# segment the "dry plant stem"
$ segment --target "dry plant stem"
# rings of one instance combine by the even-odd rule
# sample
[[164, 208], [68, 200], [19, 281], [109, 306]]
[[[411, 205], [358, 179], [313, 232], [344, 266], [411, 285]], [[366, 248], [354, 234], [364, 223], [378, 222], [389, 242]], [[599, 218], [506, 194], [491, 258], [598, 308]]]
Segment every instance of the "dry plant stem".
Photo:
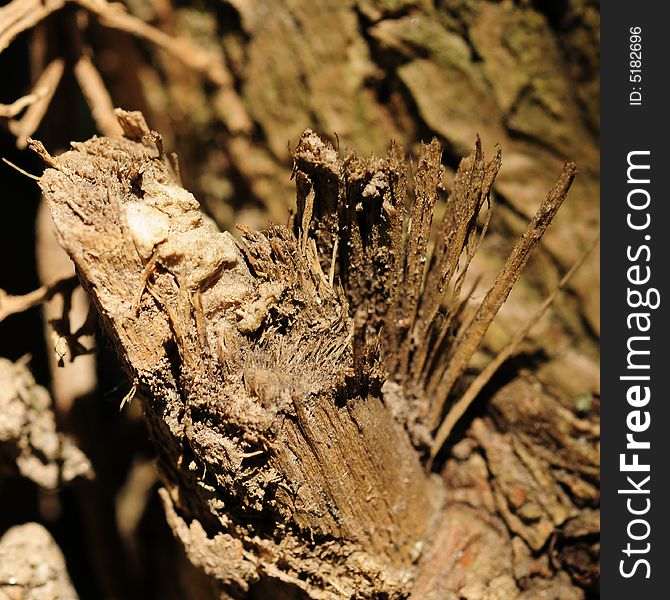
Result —
[[554, 187], [547, 195], [521, 238], [514, 247], [497, 278], [485, 297], [468, 327], [459, 334], [449, 360], [447, 368], [437, 386], [434, 403], [431, 413], [430, 424], [432, 428], [438, 427], [443, 410], [454, 385], [464, 372], [472, 356], [479, 346], [483, 337], [492, 321], [509, 294], [531, 255], [566, 197], [576, 172], [575, 163], [567, 162]]
[[435, 457], [442, 447], [456, 424], [465, 413], [469, 407], [504, 362], [509, 359], [534, 326], [550, 307], [559, 293], [567, 284], [573, 275], [582, 265], [599, 242], [599, 237], [582, 255], [562, 278], [552, 292], [542, 303], [508, 343], [496, 356], [477, 376], [458, 400], [450, 409], [436, 432], [431, 450], [431, 460]]
[[55, 294], [70, 291], [76, 287], [79, 279], [75, 276], [59, 280], [49, 285], [45, 285], [27, 294], [16, 296], [6, 294], [5, 290], [0, 290], [0, 322], [9, 316], [29, 309], [51, 299]]
[[61, 59], [54, 59], [42, 72], [34, 86], [34, 90], [44, 90], [40, 98], [30, 105], [21, 119], [10, 121], [9, 126], [11, 133], [17, 137], [17, 146], [20, 148], [25, 148], [27, 144], [27, 138], [35, 132], [39, 126], [45, 114], [62, 77], [64, 68], [64, 61]]
[[232, 78], [227, 68], [218, 57], [211, 54], [184, 38], [176, 38], [157, 29], [128, 13], [117, 5], [112, 5], [103, 0], [72, 0], [78, 5], [97, 15], [103, 25], [126, 32], [149, 41], [169, 53], [190, 68], [201, 73], [217, 86], [232, 87]]
[[[150, 132], [139, 115], [117, 112], [128, 139], [95, 138], [54, 159], [34, 144], [51, 166], [39, 181], [52, 212], [60, 242], [68, 252], [99, 313], [101, 325], [113, 341], [133, 378], [157, 449], [168, 519], [192, 560], [232, 596], [241, 598], [258, 578], [281, 581], [315, 598], [374, 597], [375, 592], [400, 599], [413, 578], [415, 553], [439, 511], [441, 492], [422, 467], [405, 431], [386, 408], [382, 398], [378, 342], [351, 338], [354, 322], [340, 293], [331, 287], [316, 254], [314, 239], [302, 245], [289, 229], [277, 226], [262, 234], [243, 229], [243, 254], [229, 233], [221, 233], [202, 219], [195, 199], [175, 182], [157, 135]], [[144, 285], [143, 273], [152, 256], [157, 258], [136, 314], [136, 297]], [[332, 248], [324, 258], [330, 267]]]
[[62, 8], [65, 4], [67, 0], [15, 0], [0, 8], [0, 53], [21, 33], [35, 26], [50, 14]]
[[13, 118], [26, 108], [26, 107], [31, 105], [44, 96], [47, 90], [43, 88], [39, 88], [33, 92], [18, 99], [10, 104], [0, 104], [0, 118]]
[[114, 106], [100, 74], [89, 57], [82, 54], [77, 61], [74, 68], [74, 73], [85, 98], [97, 127], [102, 134], [111, 137], [118, 137], [122, 135], [122, 131], [114, 114]]
[[[416, 598], [427, 598], [421, 576], [446, 570], [438, 547], [451, 540], [454, 554], [472, 547], [473, 565], [452, 564], [435, 597], [446, 597], [491, 572], [505, 574], [508, 590], [502, 598], [518, 597], [511, 561], [481, 536], [501, 540], [494, 509], [481, 511], [443, 504], [445, 489], [421, 463], [418, 447], [425, 448], [432, 442], [422, 420], [430, 409], [423, 385], [388, 367], [398, 350], [423, 329], [415, 327], [422, 295], [430, 218], [441, 169], [437, 144], [421, 146], [411, 202], [405, 213], [406, 160], [395, 144], [386, 158], [361, 159], [351, 152], [342, 160], [333, 147], [309, 131], [304, 133], [294, 155], [299, 207], [290, 227], [273, 227], [262, 234], [241, 226], [241, 245], [203, 219], [195, 199], [177, 183], [158, 134], [150, 131], [140, 113], [116, 112], [127, 139], [93, 138], [54, 158], [39, 143], [31, 144], [49, 165], [39, 182], [52, 213], [60, 244], [67, 250], [107, 332], [129, 373], [155, 443], [167, 519], [193, 565], [214, 581], [223, 597], [244, 598], [259, 591], [254, 585], [282, 586], [316, 600], [334, 600], [345, 597], [406, 599], [417, 584]], [[476, 218], [496, 168], [475, 151], [460, 170], [467, 201], [459, 218], [466, 260], [478, 243]], [[561, 504], [539, 532], [530, 531], [536, 548], [550, 524], [561, 525], [568, 514]], [[440, 308], [425, 338], [410, 343], [432, 345], [449, 310]], [[542, 230], [554, 213], [548, 207], [533, 224]], [[442, 293], [438, 279], [430, 294]], [[402, 234], [411, 219], [410, 237]]]

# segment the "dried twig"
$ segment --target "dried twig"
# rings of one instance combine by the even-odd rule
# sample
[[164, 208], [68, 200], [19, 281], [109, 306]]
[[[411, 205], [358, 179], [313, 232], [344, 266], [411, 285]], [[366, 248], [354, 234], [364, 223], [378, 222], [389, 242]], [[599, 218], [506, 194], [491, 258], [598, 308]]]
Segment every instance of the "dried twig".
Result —
[[598, 244], [599, 237], [594, 242], [580, 257], [558, 283], [556, 287], [506, 345], [496, 356], [478, 375], [459, 399], [450, 409], [435, 435], [431, 451], [431, 458], [435, 457], [447, 439], [456, 424], [503, 363], [512, 356], [521, 342], [525, 339], [532, 328], [540, 319], [552, 304], [559, 293], [567, 284], [571, 278]]
[[49, 300], [58, 293], [66, 293], [74, 289], [79, 284], [76, 275], [65, 279], [61, 279], [49, 285], [44, 285], [33, 291], [23, 295], [10, 295], [0, 288], [0, 322], [9, 316], [29, 309]]
[[32, 28], [52, 13], [62, 8], [65, 4], [67, 0], [15, 0], [0, 8], [0, 52], [2, 52], [18, 35], [27, 30]]
[[454, 385], [464, 372], [472, 356], [477, 349], [490, 324], [509, 294], [535, 248], [563, 202], [567, 194], [576, 173], [575, 163], [567, 162], [556, 184], [547, 195], [521, 238], [514, 247], [503, 267], [468, 326], [462, 330], [456, 340], [446, 369], [437, 386], [430, 418], [431, 427], [437, 427], [445, 405]]
[[35, 84], [33, 90], [43, 90], [40, 97], [30, 104], [30, 105], [21, 119], [10, 121], [9, 128], [12, 133], [17, 139], [17, 146], [20, 148], [25, 148], [27, 144], [27, 138], [33, 134], [39, 126], [45, 114], [57, 87], [61, 79], [64, 69], [64, 60], [59, 58], [53, 60], [44, 70]]
[[16, 116], [29, 106], [44, 96], [48, 91], [44, 88], [38, 88], [33, 92], [19, 98], [15, 101], [9, 104], [0, 104], [0, 118], [12, 118]]
[[76, 63], [74, 69], [75, 76], [83, 93], [97, 127], [102, 134], [111, 137], [119, 137], [123, 134], [115, 115], [113, 103], [100, 74], [89, 57], [82, 54]]

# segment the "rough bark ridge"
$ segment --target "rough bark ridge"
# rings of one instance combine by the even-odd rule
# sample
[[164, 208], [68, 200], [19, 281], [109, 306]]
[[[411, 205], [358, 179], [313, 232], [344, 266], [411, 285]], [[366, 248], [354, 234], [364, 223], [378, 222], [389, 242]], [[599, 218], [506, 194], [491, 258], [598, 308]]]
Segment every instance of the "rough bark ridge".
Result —
[[[562, 511], [552, 511], [555, 502], [540, 498], [538, 515], [521, 512], [543, 490], [541, 484], [528, 486], [532, 498], [519, 500], [517, 488], [505, 484], [511, 470], [492, 471], [496, 508], [475, 502], [444, 505], [445, 488], [422, 463], [420, 450], [427, 446], [447, 397], [464, 372], [459, 368], [443, 386], [452, 356], [472, 352], [466, 333], [491, 317], [491, 306], [458, 328], [460, 278], [479, 239], [476, 222], [500, 165], [500, 156], [487, 163], [479, 147], [461, 164], [434, 253], [427, 252], [432, 213], [441, 181], [440, 149], [436, 142], [424, 147], [413, 179], [413, 200], [405, 214], [406, 178], [403, 154], [394, 146], [386, 159], [339, 158], [333, 148], [307, 131], [294, 154], [299, 206], [291, 227], [274, 227], [262, 234], [243, 227], [241, 245], [202, 217], [194, 197], [181, 187], [157, 133], [149, 131], [140, 114], [120, 112], [118, 117], [126, 139], [95, 138], [54, 159], [37, 143], [32, 144], [49, 165], [40, 181], [60, 238], [134, 382], [157, 447], [167, 517], [192, 562], [215, 581], [221, 593], [241, 597], [254, 585], [313, 598], [462, 596], [471, 598], [492, 589], [509, 598], [554, 586], [568, 597], [581, 597], [577, 588], [548, 565], [517, 577], [513, 557], [499, 546], [509, 536], [505, 525], [519, 537], [519, 548], [540, 550], [554, 528], [578, 512], [566, 492], [559, 492]], [[531, 250], [563, 199], [574, 176], [574, 165], [568, 165], [527, 230]], [[554, 458], [522, 459], [517, 470], [533, 481], [553, 482], [547, 466]], [[501, 436], [490, 423], [476, 422], [472, 429], [486, 451]], [[501, 276], [492, 305], [494, 315], [514, 280]], [[468, 561], [445, 559], [444, 547], [469, 556]], [[530, 542], [528, 520], [546, 525]], [[564, 422], [581, 424], [558, 411], [550, 430]], [[456, 460], [475, 461], [474, 444]], [[561, 466], [576, 485], [580, 479], [568, 463]], [[522, 267], [523, 238], [514, 260]], [[503, 511], [514, 493], [518, 502]], [[473, 481], [478, 470], [461, 474]], [[571, 444], [559, 435], [557, 444]]]

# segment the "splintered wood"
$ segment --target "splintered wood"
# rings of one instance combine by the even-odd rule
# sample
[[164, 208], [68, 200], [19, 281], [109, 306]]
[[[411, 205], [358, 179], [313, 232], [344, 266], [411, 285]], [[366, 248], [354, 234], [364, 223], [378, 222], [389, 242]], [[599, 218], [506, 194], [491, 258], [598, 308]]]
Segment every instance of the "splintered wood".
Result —
[[399, 385], [404, 394], [401, 419], [416, 445], [432, 445], [429, 433], [441, 424], [450, 396], [491, 323], [566, 196], [575, 173], [575, 164], [567, 163], [554, 189], [549, 193], [470, 322], [459, 323], [458, 315], [462, 309], [461, 290], [469, 265], [488, 226], [491, 210], [477, 223], [485, 203], [490, 204], [490, 191], [501, 165], [501, 149], [491, 161], [486, 161], [478, 138], [473, 152], [462, 160], [446, 204], [445, 214], [436, 231], [433, 252], [429, 251], [433, 212], [442, 183], [441, 148], [436, 140], [422, 147], [413, 179], [412, 200], [407, 206], [407, 178], [405, 157], [399, 148], [393, 144], [386, 159], [363, 159], [350, 155], [341, 160], [333, 148], [309, 130], [303, 135], [294, 155], [298, 192], [298, 213], [294, 220], [294, 231], [304, 240], [312, 231], [323, 262], [337, 251], [337, 271], [358, 330], [353, 339], [366, 339], [368, 346], [378, 340], [382, 348], [382, 360], [387, 373], [387, 383]]
[[[206, 571], [231, 593], [241, 594], [259, 578], [277, 579], [324, 598], [352, 595], [357, 591], [400, 593], [413, 578], [413, 556], [439, 506], [437, 495], [404, 431], [393, 419], [381, 400], [382, 366], [371, 357], [368, 370], [354, 370], [353, 322], [344, 298], [330, 286], [310, 243], [303, 252], [292, 231], [278, 227], [262, 234], [244, 230], [241, 248], [228, 233], [218, 233], [202, 216], [193, 197], [178, 185], [159, 142], [137, 114], [120, 113], [121, 124], [129, 139], [93, 139], [54, 159], [40, 150], [50, 164], [39, 182], [51, 208], [60, 242], [72, 258], [85, 288], [90, 292], [104, 326], [133, 377], [159, 452], [159, 464], [173, 525], [193, 560], [207, 563]], [[199, 543], [194, 523], [206, 529], [210, 544]], [[361, 350], [368, 356], [377, 352], [374, 344]]]
[[[441, 149], [436, 140], [422, 147], [411, 185], [403, 150], [394, 144], [385, 158], [340, 157], [333, 147], [308, 130], [294, 153], [298, 208], [289, 226], [257, 232], [241, 227], [241, 242], [215, 228], [201, 213], [194, 197], [179, 185], [173, 164], [164, 154], [160, 136], [149, 130], [140, 114], [116, 111], [125, 139], [94, 138], [55, 159], [33, 142], [49, 166], [40, 181], [61, 241], [133, 381], [156, 444], [168, 521], [192, 562], [218, 583], [221, 593], [241, 598], [256, 582], [276, 582], [315, 598], [408, 597], [415, 582], [436, 571], [440, 552], [422, 550], [443, 543], [451, 528], [469, 536], [493, 535], [492, 524], [474, 509], [443, 508], [443, 486], [432, 477], [425, 463], [435, 430], [472, 354], [569, 188], [575, 167], [568, 165], [471, 321], [462, 323], [461, 289], [467, 267], [482, 238], [490, 214], [480, 217], [501, 164], [501, 153], [485, 161], [480, 142], [460, 164], [443, 219], [432, 232], [432, 215], [442, 187]], [[511, 568], [492, 546], [482, 548], [477, 564], [495, 566], [508, 589], [517, 590]], [[456, 564], [441, 590], [471, 577]]]

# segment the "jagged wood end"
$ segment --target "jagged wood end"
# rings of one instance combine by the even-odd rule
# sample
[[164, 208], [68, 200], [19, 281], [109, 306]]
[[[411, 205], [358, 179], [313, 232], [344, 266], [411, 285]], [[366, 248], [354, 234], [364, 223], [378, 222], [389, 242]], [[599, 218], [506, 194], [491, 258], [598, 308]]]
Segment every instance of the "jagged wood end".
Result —
[[439, 425], [444, 408], [457, 380], [462, 376], [471, 358], [479, 346], [488, 328], [519, 278], [529, 259], [566, 197], [576, 173], [576, 165], [570, 161], [564, 167], [556, 183], [544, 199], [523, 235], [515, 245], [494, 282], [470, 321], [461, 329], [449, 353], [447, 365], [435, 389], [430, 423], [433, 429]]
[[[334, 257], [332, 247], [324, 261], [313, 238], [280, 226], [261, 233], [242, 228], [242, 243], [219, 231], [202, 215], [193, 196], [179, 186], [156, 133], [150, 132], [138, 114], [116, 111], [122, 128], [131, 139], [97, 138], [73, 145], [73, 150], [55, 158], [35, 146], [50, 163], [39, 182], [51, 210], [59, 241], [74, 261], [79, 278], [95, 304], [103, 326], [135, 384], [158, 452], [158, 464], [173, 529], [191, 558], [228, 593], [239, 597], [259, 579], [277, 579], [315, 597], [328, 598], [368, 591], [396, 597], [405, 593], [414, 576], [417, 550], [440, 506], [440, 491], [424, 470], [405, 430], [386, 407], [381, 389], [385, 377], [379, 341], [350, 309], [350, 302], [338, 276], [334, 288], [326, 274]], [[348, 160], [352, 184], [365, 192], [366, 163], [352, 156]], [[351, 233], [352, 247], [363, 255], [367, 223], [362, 219]], [[385, 165], [393, 186], [402, 186], [398, 157]], [[328, 185], [327, 154], [319, 166]], [[375, 184], [365, 193], [374, 197]]]
[[[190, 557], [228, 593], [240, 597], [259, 579], [277, 579], [316, 598], [382, 592], [394, 598], [407, 594], [417, 570], [417, 553], [440, 512], [441, 492], [423, 465], [415, 448], [430, 448], [431, 381], [443, 382], [454, 354], [463, 362], [465, 336], [454, 338], [451, 333], [459, 323], [460, 286], [486, 224], [478, 221], [501, 163], [500, 152], [486, 162], [479, 142], [459, 166], [442, 221], [433, 233], [432, 215], [442, 189], [441, 148], [436, 141], [422, 146], [411, 184], [403, 149], [393, 144], [386, 158], [341, 155], [312, 132], [305, 132], [293, 155], [298, 209], [288, 226], [257, 232], [241, 226], [241, 243], [203, 218], [195, 198], [180, 186], [157, 133], [151, 132], [139, 113], [116, 112], [125, 139], [94, 138], [55, 158], [34, 144], [49, 166], [39, 181], [53, 215], [60, 244], [68, 251], [109, 335], [136, 386], [158, 451], [163, 494], [172, 527]], [[494, 286], [496, 302], [504, 296], [563, 199], [574, 173], [567, 169], [531, 224]]]
[[441, 377], [447, 365], [444, 359], [452, 342], [451, 332], [462, 308], [460, 293], [467, 269], [487, 228], [490, 210], [482, 226], [478, 219], [485, 205], [489, 205], [492, 186], [501, 164], [500, 147], [492, 160], [485, 161], [480, 140], [476, 140], [474, 151], [462, 160], [458, 168], [442, 221], [434, 228], [433, 215], [442, 187], [443, 170], [440, 145], [436, 140], [421, 146], [412, 183], [408, 184], [406, 156], [397, 145], [392, 145], [386, 157], [363, 159], [352, 154], [341, 157], [330, 144], [309, 130], [302, 137], [294, 153], [294, 174], [297, 184], [297, 212], [292, 225], [299, 239], [314, 238], [324, 269], [330, 263], [335, 283], [341, 285], [356, 328], [355, 348], [378, 339], [388, 389], [402, 389], [401, 401], [388, 403], [396, 417], [409, 432], [415, 445], [430, 446], [426, 421], [431, 409], [430, 383]]
[[543, 301], [509, 341], [475, 378], [468, 386], [465, 391], [450, 408], [447, 414], [440, 424], [435, 434], [431, 451], [431, 460], [435, 458], [447, 440], [453, 428], [505, 361], [511, 357], [536, 323], [540, 320], [550, 307], [558, 295], [565, 287], [572, 277], [576, 273], [599, 243], [599, 235], [591, 245], [570, 268], [561, 279], [551, 293]]

